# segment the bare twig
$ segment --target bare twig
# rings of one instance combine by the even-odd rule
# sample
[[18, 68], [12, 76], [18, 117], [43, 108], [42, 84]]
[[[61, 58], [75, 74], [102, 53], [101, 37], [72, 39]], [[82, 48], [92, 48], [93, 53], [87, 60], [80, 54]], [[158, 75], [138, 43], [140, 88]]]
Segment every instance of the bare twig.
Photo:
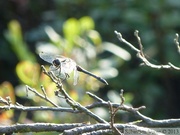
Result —
[[141, 51], [138, 49], [130, 43], [123, 38], [121, 33], [120, 33], [116, 31], [114, 31], [117, 36], [117, 37], [119, 40], [120, 41], [124, 43], [130, 47], [130, 48], [138, 53]]
[[79, 113], [79, 111], [74, 111], [73, 109], [64, 107], [54, 107], [40, 106], [25, 106], [21, 105], [18, 103], [14, 104], [16, 105], [12, 104], [9, 106], [10, 105], [0, 106], [0, 109], [5, 109], [3, 110], [11, 109], [23, 111], [55, 111], [62, 112], [75, 113]]
[[110, 111], [110, 126], [111, 124], [112, 131], [119, 135], [123, 135], [122, 134], [114, 125], [115, 121], [114, 123], [114, 119], [116, 112], [114, 110], [113, 106], [112, 106], [110, 101], [108, 101], [108, 103]]
[[41, 66], [43, 73], [50, 77], [53, 82], [56, 83], [60, 82], [60, 78], [59, 80], [52, 72], [48, 72], [42, 64]]
[[135, 37], [136, 36], [139, 46], [140, 50], [139, 54], [140, 52], [142, 56], [145, 57], [143, 51], [143, 46], [141, 42], [141, 39], [138, 34], [139, 34], [139, 31], [137, 29], [134, 33]]
[[[73, 110], [72, 108], [58, 107], [53, 107], [41, 106], [35, 107], [37, 106], [32, 107], [24, 106], [20, 104], [13, 105], [13, 104], [2, 106], [0, 106], [0, 109], [2, 109], [6, 110], [11, 109], [25, 111], [55, 111], [73, 113], [81, 113], [83, 112], [87, 114], [91, 117], [95, 119], [97, 121], [101, 123], [106, 123], [108, 122], [104, 121], [91, 112], [86, 110], [98, 107], [109, 107], [109, 105], [107, 101], [106, 103], [102, 98], [100, 103], [99, 101], [85, 107], [83, 107], [80, 105], [77, 109], [79, 110]], [[138, 119], [138, 124], [139, 125], [141, 125], [149, 127], [176, 127], [180, 126], [180, 119], [173, 119], [159, 120], [155, 120], [145, 116], [138, 111], [145, 108], [145, 106], [143, 106], [136, 108], [130, 107], [124, 104], [120, 106], [120, 105], [115, 103], [111, 103], [111, 105], [113, 108], [126, 111], [130, 113]], [[95, 97], [101, 99], [89, 92], [87, 94], [92, 96], [90, 97]], [[137, 125], [137, 121], [136, 123], [132, 122]], [[139, 122], [140, 121], [141, 119], [141, 122]]]
[[89, 92], [86, 92], [86, 94], [87, 94], [92, 98], [95, 100], [97, 100], [99, 102], [103, 102], [103, 100], [97, 96]]
[[10, 97], [8, 97], [10, 96], [6, 97], [6, 99], [9, 106], [12, 102]]
[[[145, 109], [147, 107], [143, 106], [136, 108], [130, 107], [124, 104], [120, 106], [120, 105], [115, 103], [111, 103], [112, 107], [117, 108], [120, 110], [122, 110], [126, 111], [130, 113], [134, 116], [139, 120], [142, 120], [142, 122], [140, 122], [138, 121], [138, 125], [141, 125], [149, 127], [176, 127], [180, 126], [180, 119], [173, 119], [159, 120], [155, 120], [150, 118], [146, 116], [145, 116], [139, 112], [141, 109]], [[103, 102], [97, 102], [91, 105], [87, 106], [86, 107], [90, 109], [90, 108], [99, 107], [109, 107], [109, 106], [108, 102], [107, 102], [103, 100], [101, 101]], [[91, 92], [91, 96], [93, 95]], [[89, 95], [88, 92], [87, 94]], [[137, 122], [136, 123], [137, 125]]]
[[[144, 65], [148, 66], [152, 68], [159, 69], [171, 69], [180, 70], [180, 68], [178, 67], [177, 67], [171, 63], [169, 61], [167, 65], [164, 65], [160, 64], [162, 65], [157, 65], [152, 63], [147, 60], [143, 52], [143, 47], [141, 41], [141, 39], [138, 34], [138, 32], [136, 29], [135, 34], [135, 35], [138, 41], [139, 47], [141, 49], [138, 49], [133, 45], [127, 41], [122, 37], [122, 34], [116, 31], [114, 31], [117, 36], [117, 37], [119, 40], [120, 41], [124, 43], [128, 46], [133, 50], [136, 52], [137, 52], [137, 57], [139, 57], [143, 62], [142, 66], [143, 65]], [[175, 42], [179, 49], [179, 47], [178, 36], [176, 34]]]
[[[45, 66], [42, 66], [43, 70], [44, 73], [51, 78], [53, 82], [57, 85], [58, 91], [63, 95], [66, 100], [66, 101], [73, 109], [74, 111], [75, 109], [75, 108], [82, 112], [83, 112], [91, 117], [97, 121], [101, 123], [108, 123], [108, 122], [98, 116], [89, 110], [85, 107], [83, 106], [79, 103], [75, 101], [71, 98], [63, 87], [62, 83], [61, 83], [60, 79], [54, 77], [53, 73], [51, 72], [47, 72], [45, 68], [43, 67]], [[56, 93], [57, 95], [57, 92]]]
[[122, 106], [123, 105], [125, 101], [125, 97], [123, 95], [123, 91], [125, 90], [121, 89], [120, 94], [121, 101], [120, 106]]
[[47, 97], [47, 95], [43, 86], [41, 84], [41, 89], [45, 97], [46, 99]]
[[8, 101], [6, 100], [1, 97], [0, 98], [0, 103], [2, 103], [6, 105], [9, 105]]
[[179, 41], [179, 34], [176, 33], [175, 37], [176, 36], [174, 39], [174, 41], [178, 51], [179, 54], [180, 52], [180, 47], [178, 39]]
[[[27, 90], [28, 90], [34, 93], [39, 97], [42, 99], [46, 100], [47, 101], [53, 105], [53, 106], [58, 107], [59, 107], [59, 106], [52, 102], [47, 96], [44, 92], [46, 91], [43, 92], [44, 96], [34, 89], [29, 87], [29, 86], [26, 85]], [[43, 90], [42, 89], [42, 91], [43, 91]]]

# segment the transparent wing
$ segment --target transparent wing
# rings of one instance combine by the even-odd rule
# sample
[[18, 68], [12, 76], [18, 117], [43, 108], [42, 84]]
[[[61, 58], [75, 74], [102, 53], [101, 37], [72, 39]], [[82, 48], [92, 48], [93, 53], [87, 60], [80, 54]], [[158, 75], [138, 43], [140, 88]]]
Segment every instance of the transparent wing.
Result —
[[76, 68], [74, 68], [74, 83], [72, 84], [76, 85], [78, 81], [79, 77], [79, 76], [78, 72]]
[[49, 63], [53, 63], [52, 62], [56, 57], [54, 55], [42, 52], [40, 53], [39, 54], [40, 58]]
[[52, 65], [49, 67], [49, 71], [53, 72], [53, 74], [57, 77], [62, 79], [66, 79], [66, 73], [62, 70], [59, 68], [57, 68]]
[[68, 58], [62, 59], [61, 57], [61, 66], [64, 71], [69, 74], [70, 73], [75, 69], [76, 69], [76, 64], [72, 59]]
[[59, 69], [58, 69], [52, 65], [49, 67], [49, 71], [53, 72], [53, 74], [57, 77], [59, 77], [59, 73], [60, 73]]
[[52, 64], [53, 60], [55, 60], [57, 58], [61, 59], [59, 60], [62, 61], [67, 58], [64, 57], [59, 55], [54, 55], [49, 53], [41, 52], [39, 54], [40, 58], [47, 62]]

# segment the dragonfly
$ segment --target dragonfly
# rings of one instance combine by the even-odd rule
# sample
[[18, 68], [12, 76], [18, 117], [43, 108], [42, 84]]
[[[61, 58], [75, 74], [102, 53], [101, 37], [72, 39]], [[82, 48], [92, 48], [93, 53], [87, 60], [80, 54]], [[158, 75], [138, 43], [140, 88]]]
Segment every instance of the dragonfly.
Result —
[[75, 61], [70, 58], [65, 57], [60, 55], [55, 55], [43, 52], [40, 52], [39, 54], [40, 58], [47, 62], [51, 64], [51, 67], [50, 65], [49, 69], [54, 75], [62, 80], [64, 80], [70, 77], [70, 75], [73, 71], [74, 77], [74, 83], [72, 84], [76, 85], [77, 84], [79, 75], [78, 76], [78, 71], [81, 72], [82, 72], [93, 77], [106, 85], [108, 85], [107, 81], [104, 79], [86, 70], [77, 64], [76, 63]]

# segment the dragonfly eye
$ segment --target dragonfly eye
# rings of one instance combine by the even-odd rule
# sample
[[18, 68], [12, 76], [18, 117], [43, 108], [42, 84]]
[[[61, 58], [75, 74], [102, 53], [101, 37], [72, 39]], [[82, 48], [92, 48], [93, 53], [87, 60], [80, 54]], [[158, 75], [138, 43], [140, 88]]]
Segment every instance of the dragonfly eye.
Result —
[[59, 59], [55, 59], [52, 63], [53, 63], [53, 65], [57, 67], [61, 64]]

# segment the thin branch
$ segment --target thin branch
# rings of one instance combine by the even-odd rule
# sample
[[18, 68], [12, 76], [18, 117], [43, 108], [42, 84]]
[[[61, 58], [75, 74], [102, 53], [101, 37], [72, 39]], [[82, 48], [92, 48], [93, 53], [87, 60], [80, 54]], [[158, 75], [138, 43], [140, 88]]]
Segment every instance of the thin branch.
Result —
[[101, 123], [109, 123], [107, 122], [106, 121], [95, 114], [93, 113], [85, 107], [83, 106], [79, 103], [73, 100], [67, 93], [62, 86], [61, 84], [60, 86], [58, 82], [57, 84], [57, 88], [58, 86], [59, 90], [62, 94], [62, 96], [63, 94], [68, 104], [73, 107], [74, 110], [74, 108], [78, 109], [78, 110], [83, 112], [91, 117], [97, 121]]
[[[98, 107], [109, 107], [109, 106], [108, 102], [107, 102], [102, 99], [101, 98], [101, 102], [96, 102], [92, 104], [85, 107], [80, 106], [79, 108], [78, 106], [78, 110], [73, 110], [72, 108], [58, 107], [50, 107], [44, 106], [32, 107], [24, 106], [20, 104], [13, 105], [13, 104], [2, 106], [0, 106], [0, 109], [8, 110], [11, 109], [25, 111], [55, 111], [73, 113], [80, 113], [84, 112], [97, 121], [101, 123], [107, 123], [107, 122], [102, 120], [102, 119], [98, 117], [94, 114], [92, 116], [92, 112], [86, 112], [87, 110]], [[120, 110], [122, 110], [128, 112], [138, 119], [138, 124], [139, 125], [141, 125], [149, 127], [176, 127], [180, 126], [180, 119], [173, 119], [159, 120], [155, 120], [145, 116], [139, 112], [141, 109], [145, 109], [145, 106], [143, 106], [136, 108], [130, 107], [124, 104], [120, 106], [119, 104], [115, 103], [111, 103], [111, 104], [113, 108], [117, 108]], [[89, 94], [93, 97], [95, 97], [100, 98], [96, 96], [89, 92], [86, 94], [90, 95]], [[139, 122], [140, 121], [141, 119], [141, 122]], [[137, 124], [136, 122], [135, 124]]]
[[[169, 69], [180, 70], [180, 68], [176, 66], [169, 62], [168, 63], [167, 65], [157, 65], [152, 63], [147, 60], [143, 52], [143, 47], [141, 41], [141, 39], [138, 34], [138, 33], [137, 29], [135, 32], [135, 35], [138, 41], [139, 47], [141, 49], [138, 49], [133, 45], [127, 41], [123, 38], [121, 33], [116, 31], [114, 31], [117, 36], [117, 37], [119, 40], [120, 41], [124, 43], [137, 53], [137, 57], [140, 58], [143, 62], [144, 63], [140, 65], [143, 65], [148, 66], [155, 69]], [[179, 45], [177, 33], [176, 35], [175, 42], [179, 49]]]
[[138, 34], [139, 34], [139, 31], [137, 30], [135, 30], [134, 34], [136, 37], [138, 41], [139, 46], [141, 55], [144, 57], [143, 50], [143, 46], [141, 42], [141, 39]]
[[10, 105], [0, 106], [0, 109], [7, 110], [11, 109], [23, 111], [56, 111], [61, 112], [76, 113], [81, 113], [78, 111], [74, 111], [74, 110], [70, 108], [60, 107], [54, 107], [40, 106], [24, 106], [17, 103], [16, 103], [17, 105], [12, 104]]
[[178, 51], [179, 54], [180, 52], [180, 47], [178, 39], [179, 41], [179, 34], [176, 33], [175, 37], [176, 36], [174, 39], [174, 41]]
[[12, 102], [10, 97], [8, 95], [6, 98], [6, 99], [9, 106]]
[[95, 100], [97, 100], [99, 102], [103, 102], [103, 100], [97, 96], [89, 92], [86, 92], [86, 94], [87, 94], [92, 98]]
[[[66, 101], [73, 109], [74, 111], [75, 109], [75, 108], [82, 112], [83, 112], [88, 115], [92, 118], [101, 123], [108, 123], [108, 122], [98, 116], [89, 110], [85, 107], [83, 106], [79, 103], [75, 101], [71, 98], [63, 87], [62, 83], [61, 83], [60, 79], [54, 77], [53, 73], [51, 72], [47, 72], [45, 68], [43, 67], [45, 66], [42, 66], [43, 70], [44, 73], [51, 78], [53, 82], [57, 85], [58, 91], [63, 95], [66, 100]], [[55, 93], [58, 94], [58, 92]]]
[[[46, 91], [43, 92], [44, 96], [34, 89], [26, 85], [27, 90], [28, 90], [34, 93], [39, 97], [40, 97], [40, 98], [45, 100], [51, 104], [56, 107], [60, 107], [59, 106], [52, 102], [47, 96], [44, 92]], [[42, 89], [42, 91], [43, 91], [43, 90]]]
[[179, 70], [180, 70], [180, 68], [176, 66], [169, 62], [168, 64], [174, 69]]
[[121, 33], [120, 33], [116, 31], [114, 31], [117, 36], [117, 37], [119, 40], [120, 41], [124, 43], [130, 47], [130, 48], [138, 53], [141, 51], [138, 49], [130, 43], [123, 38]]
[[123, 95], [124, 90], [122, 88], [120, 92], [120, 97], [121, 101], [120, 106], [124, 105], [125, 99], [125, 97]]
[[[138, 120], [138, 125], [141, 125], [149, 127], [176, 127], [180, 126], [180, 119], [173, 119], [159, 120], [155, 120], [150, 118], [146, 116], [145, 116], [139, 112], [141, 109], [145, 109], [147, 107], [143, 106], [136, 108], [131, 107], [124, 104], [120, 106], [120, 105], [115, 103], [111, 103], [112, 107], [114, 108], [118, 108], [120, 110], [126, 111], [130, 113], [139, 120], [142, 120], [142, 122], [139, 122]], [[98, 102], [94, 103], [91, 105], [86, 106], [86, 108], [91, 109], [89, 108], [100, 107], [109, 107], [109, 106], [108, 102], [107, 102], [102, 99], [102, 102]], [[93, 95], [91, 92], [91, 96]], [[88, 95], [90, 94], [88, 93], [87, 93]]]
[[0, 103], [2, 103], [6, 105], [9, 105], [8, 101], [6, 100], [1, 97], [0, 98]]
[[114, 132], [119, 135], [122, 135], [122, 133], [115, 127], [114, 122], [115, 124], [114, 120], [116, 112], [114, 110], [113, 106], [112, 106], [110, 101], [108, 101], [108, 103], [110, 111], [110, 124], [113, 132]]

